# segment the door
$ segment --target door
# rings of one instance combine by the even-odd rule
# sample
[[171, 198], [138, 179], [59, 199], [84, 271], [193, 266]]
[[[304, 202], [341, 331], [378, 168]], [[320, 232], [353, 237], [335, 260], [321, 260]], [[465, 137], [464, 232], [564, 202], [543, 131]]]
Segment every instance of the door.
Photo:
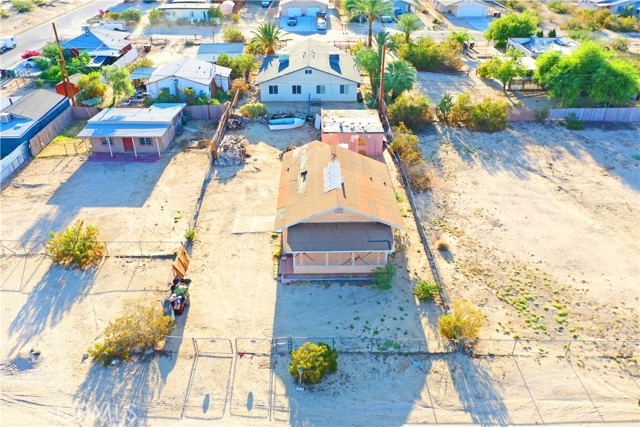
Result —
[[318, 12], [322, 12], [322, 7], [320, 6], [307, 6], [306, 10], [306, 14], [307, 16], [316, 17], [316, 13]]
[[133, 138], [122, 138], [124, 149], [125, 152], [130, 152], [134, 151]]
[[287, 8], [287, 16], [301, 16], [302, 12], [301, 11], [301, 7], [297, 6], [298, 7], [291, 6]]

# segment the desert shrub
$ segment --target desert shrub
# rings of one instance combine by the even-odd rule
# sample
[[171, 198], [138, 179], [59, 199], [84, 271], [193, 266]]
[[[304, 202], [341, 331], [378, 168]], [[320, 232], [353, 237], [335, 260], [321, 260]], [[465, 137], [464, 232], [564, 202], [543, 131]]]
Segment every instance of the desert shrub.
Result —
[[555, 29], [551, 29], [548, 34], [548, 37], [553, 38], [553, 37], [557, 37], [557, 33]]
[[9, 12], [5, 9], [4, 8], [0, 8], [0, 18], [4, 19], [9, 17], [10, 16]]
[[241, 31], [236, 28], [232, 27], [227, 27], [223, 32], [223, 39], [225, 43], [242, 43], [245, 41], [245, 37], [243, 35]]
[[444, 94], [440, 101], [437, 105], [435, 109], [435, 114], [439, 121], [446, 123], [449, 121], [449, 117], [451, 110], [453, 106], [453, 100], [450, 94]]
[[156, 25], [160, 23], [165, 20], [165, 15], [163, 10], [157, 9], [152, 9], [149, 13], [149, 21], [151, 25]]
[[47, 244], [47, 250], [53, 262], [59, 265], [68, 266], [83, 269], [87, 268], [98, 263], [103, 256], [105, 249], [104, 245], [98, 241], [98, 231], [97, 227], [89, 225], [84, 229], [84, 221], [78, 220], [71, 226], [57, 233], [50, 232], [50, 237]]
[[195, 41], [189, 39], [185, 41], [185, 46], [187, 47], [191, 47], [196, 45]]
[[86, 100], [96, 98], [102, 98], [105, 94], [107, 90], [107, 85], [103, 83], [102, 78], [99, 72], [95, 71], [81, 77], [78, 82], [78, 86], [82, 91], [78, 94], [82, 100]]
[[365, 49], [366, 49], [366, 47], [364, 43], [360, 41], [359, 41], [352, 45], [351, 45], [349, 49], [352, 56], [356, 57], [359, 52]]
[[197, 230], [194, 228], [189, 228], [185, 233], [185, 238], [187, 241], [192, 242], [195, 238], [197, 234]]
[[548, 3], [548, 8], [552, 11], [559, 14], [570, 14], [573, 9], [571, 6], [559, 0], [554, 0]]
[[43, 79], [38, 79], [34, 81], [34, 86], [37, 88], [42, 88], [44, 86], [45, 82]]
[[508, 103], [505, 101], [493, 100], [486, 96], [482, 101], [474, 105], [472, 109], [469, 124], [470, 129], [477, 131], [488, 132], [494, 132], [505, 129], [507, 126], [508, 110]]
[[471, 116], [473, 108], [473, 104], [471, 100], [471, 95], [467, 93], [461, 93], [456, 99], [451, 108], [449, 117], [451, 124], [464, 124], [468, 122]]
[[394, 138], [391, 144], [391, 148], [398, 156], [406, 173], [409, 183], [412, 189], [417, 192], [423, 192], [427, 190], [431, 187], [431, 175], [421, 150], [418, 137], [412, 134], [410, 130], [401, 122], [400, 125], [394, 129]]
[[135, 70], [139, 68], [148, 68], [153, 67], [154, 64], [151, 58], [147, 57], [143, 57], [145, 58], [140, 58], [126, 65], [125, 67], [129, 73], [131, 73]]
[[29, 12], [35, 8], [35, 3], [31, 0], [12, 0], [11, 2], [14, 9], [19, 13]]
[[120, 18], [127, 21], [135, 22], [139, 22], [142, 16], [142, 14], [140, 10], [129, 8], [130, 9], [123, 10], [120, 14]]
[[520, 0], [506, 0], [505, 5], [507, 8], [520, 12], [522, 12], [527, 9], [527, 5]]
[[432, 114], [430, 108], [430, 102], [429, 98], [414, 91], [406, 91], [402, 93], [388, 109], [388, 115], [391, 122], [396, 125], [403, 123], [413, 131], [418, 131], [428, 124], [432, 119]]
[[372, 274], [372, 277], [377, 285], [378, 285], [379, 289], [386, 290], [391, 288], [393, 280], [396, 274], [396, 270], [394, 264], [389, 263], [382, 267], [377, 268]]
[[604, 22], [604, 27], [612, 31], [621, 32], [636, 32], [640, 27], [638, 18], [631, 16], [625, 17], [618, 15], [612, 15]]
[[567, 129], [572, 130], [583, 130], [584, 128], [584, 122], [577, 117], [575, 113], [569, 113], [561, 122]]
[[263, 116], [268, 114], [268, 109], [264, 104], [260, 103], [249, 103], [251, 104], [246, 104], [240, 108], [239, 113], [244, 116], [250, 117], [254, 117]]
[[156, 300], [148, 302], [139, 301], [125, 303], [123, 309], [124, 314], [113, 321], [105, 328], [103, 340], [94, 344], [88, 351], [94, 361], [107, 365], [117, 358], [124, 361], [129, 360], [132, 354], [152, 349], [174, 328], [169, 316], [164, 316], [162, 307]]
[[220, 5], [211, 5], [208, 11], [208, 15], [209, 19], [213, 20], [214, 19], [220, 19], [220, 20], [224, 18], [224, 14], [221, 10], [219, 6]]
[[398, 54], [399, 58], [407, 61], [413, 65], [419, 71], [452, 71], [459, 70], [463, 67], [463, 63], [456, 49], [451, 49], [450, 43], [445, 43], [438, 45], [431, 37], [423, 37], [413, 41], [401, 44], [398, 48]]
[[121, 19], [121, 14], [120, 12], [112, 11], [107, 11], [104, 15], [103, 19], [113, 20], [117, 20]]
[[481, 309], [469, 301], [462, 299], [452, 302], [452, 313], [447, 315], [440, 316], [438, 322], [440, 334], [446, 338], [451, 339], [455, 338], [468, 339], [472, 339], [477, 338], [481, 327], [484, 322], [484, 315]]
[[435, 283], [430, 282], [423, 280], [414, 287], [414, 293], [418, 299], [423, 300], [432, 300], [437, 295], [439, 290], [439, 286]]
[[[290, 374], [297, 380], [302, 377], [302, 383], [318, 383], [328, 373], [333, 373], [337, 372], [338, 364], [337, 360], [338, 356], [337, 351], [324, 343], [317, 343], [305, 342], [298, 348], [292, 351], [289, 369]], [[302, 369], [302, 374], [299, 373]]]
[[240, 19], [240, 15], [237, 13], [232, 13], [230, 16], [230, 20], [234, 23], [238, 23]]
[[535, 110], [535, 118], [537, 122], [544, 122], [549, 116], [549, 107], [545, 107], [539, 110]]
[[445, 251], [449, 252], [450, 250], [450, 246], [448, 242], [444, 240], [441, 239], [437, 241], [436, 246], [439, 251]]
[[629, 49], [629, 41], [627, 38], [623, 37], [616, 37], [611, 43], [611, 48], [617, 51], [622, 52], [627, 52]]
[[234, 92], [239, 90], [240, 92], [240, 96], [242, 96], [246, 94], [249, 90], [249, 84], [244, 81], [243, 79], [239, 78], [240, 79], [236, 79], [232, 82], [231, 89]]

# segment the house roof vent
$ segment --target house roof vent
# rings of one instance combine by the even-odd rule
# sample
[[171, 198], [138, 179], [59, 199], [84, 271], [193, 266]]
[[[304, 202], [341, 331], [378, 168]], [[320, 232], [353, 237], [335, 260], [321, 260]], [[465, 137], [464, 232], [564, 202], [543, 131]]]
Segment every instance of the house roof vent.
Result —
[[323, 170], [324, 174], [324, 191], [325, 193], [337, 188], [341, 187], [343, 180], [341, 174], [340, 161], [330, 161], [327, 165]]
[[340, 56], [338, 55], [340, 54], [329, 54], [329, 61], [331, 64], [335, 64], [339, 63]]
[[0, 113], [0, 123], [10, 123], [12, 119], [12, 115], [9, 113]]

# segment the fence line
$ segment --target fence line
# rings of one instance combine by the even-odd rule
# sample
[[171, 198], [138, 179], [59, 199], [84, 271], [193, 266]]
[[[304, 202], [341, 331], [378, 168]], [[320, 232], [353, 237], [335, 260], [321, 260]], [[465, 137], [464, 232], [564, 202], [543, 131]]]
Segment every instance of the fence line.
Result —
[[6, 157], [0, 160], [0, 165], [1, 169], [0, 176], [0, 184], [10, 177], [28, 161], [31, 157], [28, 142], [24, 142], [16, 148]]
[[[169, 249], [183, 244], [178, 241], [101, 241], [105, 246], [105, 255], [113, 257], [165, 257], [174, 256], [178, 249]], [[0, 240], [0, 257], [9, 256], [17, 256], [48, 255], [46, 250], [47, 244], [47, 240], [32, 240], [28, 241], [18, 240]]]
[[565, 109], [550, 109], [548, 119], [551, 120], [561, 120], [571, 113], [575, 114], [579, 120], [590, 122], [640, 122], [640, 108], [567, 108]]

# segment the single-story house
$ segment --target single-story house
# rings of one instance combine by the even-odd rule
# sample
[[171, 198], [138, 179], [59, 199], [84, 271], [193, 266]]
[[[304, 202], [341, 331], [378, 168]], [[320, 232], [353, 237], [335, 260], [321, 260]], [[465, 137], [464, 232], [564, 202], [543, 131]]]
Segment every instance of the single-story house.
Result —
[[524, 53], [525, 57], [535, 58], [549, 51], [558, 51], [564, 54], [570, 54], [571, 52], [579, 47], [579, 43], [571, 39], [563, 37], [541, 37], [531, 36], [533, 37], [519, 38], [509, 38], [507, 44], [508, 47], [518, 50]]
[[84, 129], [79, 133], [77, 137], [89, 139], [94, 152], [99, 153], [110, 153], [112, 157], [114, 153], [130, 153], [137, 157], [140, 154], [156, 154], [160, 157], [171, 143], [177, 129], [181, 126], [182, 112], [186, 104], [165, 104], [157, 103], [148, 108], [109, 108], [102, 111], [88, 121]]
[[394, 10], [399, 11], [406, 13], [415, 11], [418, 5], [418, 4], [417, 0], [395, 0], [394, 3]]
[[448, 13], [456, 17], [484, 17], [488, 15], [490, 6], [486, 2], [479, 0], [431, 0], [431, 2], [438, 12], [445, 14]]
[[281, 0], [279, 6], [280, 16], [315, 16], [319, 12], [327, 12], [329, 4], [329, 0]]
[[305, 275], [328, 276], [338, 274], [367, 274], [387, 264], [389, 255], [394, 251], [394, 230], [403, 228], [402, 219], [395, 196], [390, 174], [386, 164], [335, 145], [327, 145], [317, 140], [283, 154], [276, 216], [275, 231], [282, 232], [282, 248], [284, 257], [281, 261], [281, 273], [283, 280], [292, 275]]
[[69, 110], [70, 104], [69, 98], [44, 89], [38, 89], [24, 96], [3, 98], [0, 104], [0, 183], [8, 178], [19, 166], [27, 161], [33, 155], [31, 144], [37, 149], [36, 153], [49, 143], [51, 139], [49, 131], [41, 132], [64, 113]]
[[255, 83], [260, 89], [260, 97], [262, 102], [271, 101], [307, 101], [311, 100], [353, 102], [357, 101], [357, 92], [362, 80], [360, 72], [352, 56], [334, 46], [313, 39], [309, 38], [295, 43], [291, 43], [283, 50], [275, 55], [265, 57], [262, 63]]
[[609, 9], [612, 13], [617, 14], [624, 12], [626, 8], [631, 7], [633, 11], [633, 15], [640, 18], [640, 1], [636, 0], [580, 0], [578, 4], [581, 7], [587, 8], [595, 10]]
[[244, 43], [203, 43], [199, 46], [196, 58], [199, 60], [215, 63], [219, 55], [226, 54], [232, 57], [236, 57], [242, 55], [244, 51]]
[[132, 49], [132, 45], [129, 39], [130, 33], [100, 29], [91, 29], [85, 26], [81, 35], [70, 40], [61, 42], [61, 47], [65, 50], [69, 51], [72, 57], [78, 56], [82, 51], [86, 51], [93, 59], [91, 66], [97, 66], [109, 65], [114, 63]]
[[342, 147], [370, 157], [382, 156], [383, 151], [383, 146], [385, 138], [385, 133], [377, 111], [375, 110], [331, 110], [323, 109], [321, 112], [321, 122], [322, 142], [331, 145], [338, 145]]
[[193, 58], [186, 58], [160, 67], [153, 70], [146, 84], [147, 92], [150, 97], [157, 97], [163, 89], [168, 90], [169, 94], [181, 96], [185, 89], [190, 88], [194, 90], [196, 95], [203, 93], [210, 97], [214, 97], [217, 88], [225, 91], [229, 91], [231, 69]]
[[174, 22], [180, 19], [188, 20], [191, 24], [203, 21], [209, 21], [209, 16], [208, 11], [212, 5], [208, 3], [162, 3], [157, 9], [164, 11], [165, 19], [170, 22]]

